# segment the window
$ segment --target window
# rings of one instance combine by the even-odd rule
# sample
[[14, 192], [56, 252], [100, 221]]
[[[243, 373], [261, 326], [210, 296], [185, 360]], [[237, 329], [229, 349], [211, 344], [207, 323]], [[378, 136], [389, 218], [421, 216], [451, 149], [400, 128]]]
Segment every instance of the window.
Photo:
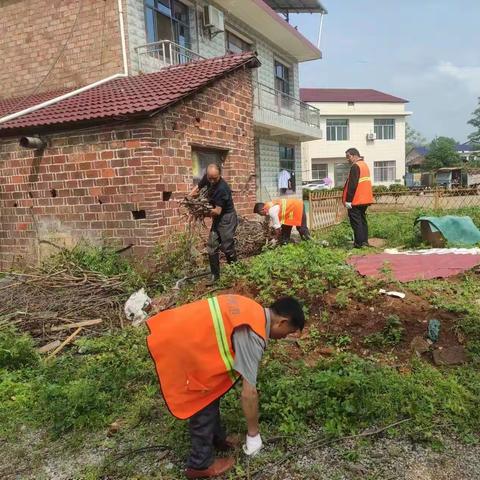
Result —
[[334, 167], [335, 187], [339, 187], [342, 188], [347, 180], [350, 170], [351, 165], [348, 163], [345, 162], [341, 163], [335, 163]]
[[219, 150], [212, 150], [192, 147], [192, 167], [193, 181], [194, 185], [198, 184], [206, 172], [206, 169], [209, 164], [214, 163], [221, 165], [223, 164], [225, 158], [226, 152]]
[[327, 141], [344, 141], [349, 139], [349, 124], [348, 119], [327, 119], [326, 123], [326, 127]]
[[386, 140], [395, 139], [395, 119], [374, 119], [374, 132], [376, 135], [376, 139], [381, 140]]
[[325, 178], [328, 177], [328, 164], [322, 163], [313, 163], [312, 161], [312, 179], [315, 180], [320, 180]]
[[374, 161], [374, 182], [394, 182], [396, 177], [396, 161]]
[[241, 38], [226, 29], [226, 36], [225, 34], [226, 44], [226, 52], [234, 54], [240, 53], [251, 50], [251, 44], [245, 41]]
[[296, 188], [295, 183], [295, 147], [292, 145], [279, 145], [279, 166], [280, 170], [286, 170], [291, 174], [290, 183], [290, 189], [294, 192]]
[[274, 65], [275, 83], [275, 89], [279, 92], [279, 100], [282, 106], [289, 107], [290, 105], [290, 97], [288, 96], [290, 93], [290, 68], [279, 62], [275, 61]]
[[166, 40], [170, 40], [185, 48], [190, 48], [191, 44], [189, 20], [189, 8], [182, 3], [176, 0], [145, 0], [145, 19], [147, 38], [147, 42], [150, 43]]

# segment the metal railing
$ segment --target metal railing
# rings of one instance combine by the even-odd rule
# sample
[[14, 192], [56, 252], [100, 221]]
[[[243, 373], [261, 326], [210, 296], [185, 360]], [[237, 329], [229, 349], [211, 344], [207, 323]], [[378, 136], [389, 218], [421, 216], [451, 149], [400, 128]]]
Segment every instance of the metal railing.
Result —
[[[435, 210], [454, 210], [464, 208], [480, 208], [480, 188], [461, 188], [452, 190], [440, 189], [434, 189], [422, 191], [380, 191], [374, 192], [375, 203], [369, 207], [369, 214], [386, 212], [405, 213], [416, 209]], [[320, 229], [338, 224], [347, 217], [347, 211], [342, 202], [342, 192], [337, 190], [331, 191], [319, 191], [309, 192], [308, 196], [309, 206], [309, 221], [312, 229]]]
[[254, 105], [260, 109], [264, 109], [278, 114], [282, 116], [288, 117], [314, 127], [320, 127], [320, 110], [302, 101], [297, 98], [254, 80]]
[[181, 64], [185, 64], [194, 61], [206, 58], [187, 48], [168, 40], [163, 40], [157, 42], [146, 44], [135, 48], [137, 55], [139, 70], [142, 71], [146, 70], [150, 71], [154, 71], [167, 66]]

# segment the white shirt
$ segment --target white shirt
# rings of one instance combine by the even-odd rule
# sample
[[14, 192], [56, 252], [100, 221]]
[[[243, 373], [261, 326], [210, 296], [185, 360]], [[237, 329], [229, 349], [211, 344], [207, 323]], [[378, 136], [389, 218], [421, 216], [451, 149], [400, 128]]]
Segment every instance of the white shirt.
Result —
[[269, 215], [272, 221], [272, 225], [274, 229], [278, 229], [281, 228], [281, 224], [279, 214], [280, 216], [280, 205], [276, 204], [271, 207], [268, 211], [268, 215]]
[[278, 188], [281, 189], [288, 189], [288, 182], [291, 178], [291, 177], [290, 173], [286, 170], [284, 169], [280, 171], [278, 179]]

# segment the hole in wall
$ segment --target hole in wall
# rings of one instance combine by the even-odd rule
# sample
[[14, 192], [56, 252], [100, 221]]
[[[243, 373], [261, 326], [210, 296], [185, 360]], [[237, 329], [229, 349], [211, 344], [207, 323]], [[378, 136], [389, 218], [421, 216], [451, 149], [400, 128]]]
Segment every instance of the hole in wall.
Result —
[[99, 197], [97, 197], [97, 200], [100, 205], [104, 203], [103, 202], [101, 198]]
[[56, 198], [57, 196], [57, 191], [56, 189], [52, 189], [50, 190], [51, 196], [51, 197]]
[[14, 202], [13, 205], [13, 207], [18, 207], [18, 203], [16, 202]]
[[33, 193], [29, 191], [28, 194], [29, 197], [32, 198], [33, 198]]
[[165, 201], [169, 201], [171, 199], [172, 195], [173, 192], [169, 191], [165, 191], [163, 192], [162, 193], [162, 200]]
[[135, 220], [144, 219], [146, 218], [146, 211], [144, 210], [139, 210], [135, 211], [132, 211], [132, 215]]

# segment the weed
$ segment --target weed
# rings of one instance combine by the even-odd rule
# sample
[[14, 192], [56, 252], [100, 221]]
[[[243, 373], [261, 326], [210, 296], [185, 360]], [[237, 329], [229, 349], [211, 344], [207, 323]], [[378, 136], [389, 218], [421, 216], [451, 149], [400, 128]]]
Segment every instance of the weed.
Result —
[[12, 327], [0, 330], [0, 369], [18, 369], [25, 367], [36, 365], [40, 359], [35, 349], [34, 343], [31, 337], [25, 334], [21, 334]]
[[401, 321], [397, 315], [391, 315], [387, 317], [385, 328], [381, 332], [377, 332], [365, 337], [364, 342], [365, 346], [381, 349], [388, 347], [393, 347], [399, 344], [403, 337], [405, 330]]

